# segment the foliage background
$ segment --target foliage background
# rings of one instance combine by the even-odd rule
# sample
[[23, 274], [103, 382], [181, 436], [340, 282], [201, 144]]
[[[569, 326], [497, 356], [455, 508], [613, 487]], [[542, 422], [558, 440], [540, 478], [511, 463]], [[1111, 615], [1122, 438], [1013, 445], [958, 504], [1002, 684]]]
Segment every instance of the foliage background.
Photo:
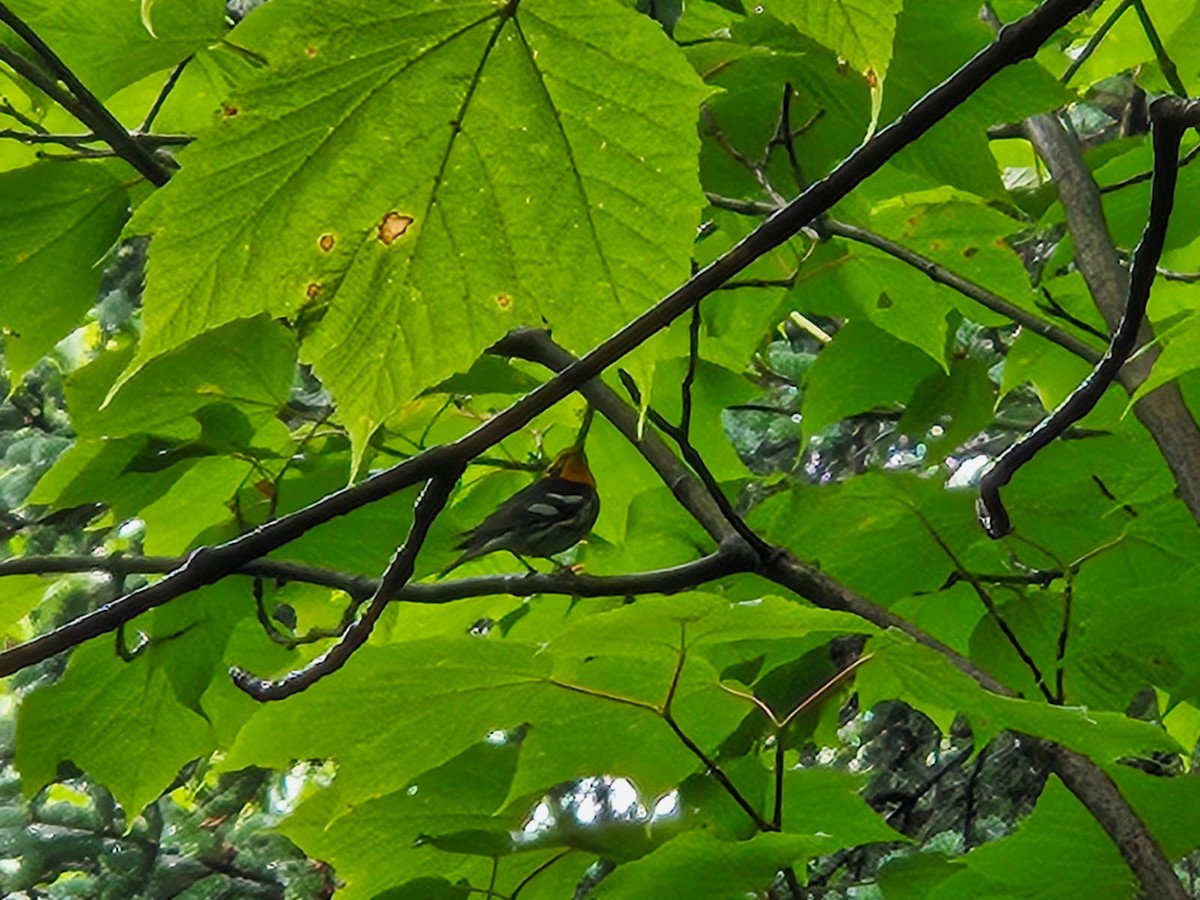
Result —
[[[1061, 28], [1034, 58], [1008, 67], [809, 227], [789, 237], [587, 389], [601, 410], [587, 444], [604, 503], [593, 536], [570, 557], [587, 575], [523, 577], [500, 555], [464, 566], [462, 589], [437, 580], [455, 541], [574, 437], [586, 402], [574, 393], [475, 459], [425, 541], [408, 594], [385, 609], [368, 645], [303, 695], [261, 704], [229, 681], [230, 666], [273, 677], [309, 664], [358, 613], [414, 519], [415, 485], [323, 523], [276, 550], [259, 569], [206, 586], [9, 678], [0, 699], [0, 887], [16, 897], [625, 897], [1060, 897], [1132, 895], [1136, 876], [1062, 770], [1054, 745], [1080, 752], [1107, 773], [1191, 895], [1200, 822], [1191, 765], [1200, 727], [1194, 603], [1198, 536], [1178, 466], [1150, 411], [1175, 402], [1193, 431], [1200, 240], [1193, 167], [1185, 166], [1148, 317], [1156, 340], [1087, 418], [1021, 473], [1006, 494], [1018, 531], [991, 542], [975, 522], [973, 486], [984, 466], [1073, 390], [1103, 349], [1114, 318], [1050, 134], [1062, 136], [1105, 218], [1117, 273], [1145, 226], [1152, 156], [1144, 114], [1148, 92], [1186, 94], [1197, 76], [1198, 11], [1190, 0], [1103, 3]], [[190, 550], [231, 540], [396, 463], [460, 439], [561, 368], [561, 347], [580, 356], [730, 249], [988, 44], [994, 32], [972, 3], [763, 2], [273, 0], [269, 3], [23, 0], [6, 3], [92, 92], [81, 100], [17, 33], [0, 29], [0, 302], [4, 363], [0, 628], [12, 648], [176, 569]], [[791, 553], [799, 581], [723, 569], [662, 592], [662, 567], [725, 559], [722, 534], [744, 522], [756, 539]], [[559, 350], [530, 335], [501, 356], [486, 351], [519, 326], [549, 327]], [[126, 149], [101, 135], [100, 104], [128, 128]], [[1002, 22], [1035, 8], [1014, 0], [992, 4]], [[702, 511], [717, 498], [729, 506], [720, 529]], [[621, 591], [603, 578], [644, 572]]]

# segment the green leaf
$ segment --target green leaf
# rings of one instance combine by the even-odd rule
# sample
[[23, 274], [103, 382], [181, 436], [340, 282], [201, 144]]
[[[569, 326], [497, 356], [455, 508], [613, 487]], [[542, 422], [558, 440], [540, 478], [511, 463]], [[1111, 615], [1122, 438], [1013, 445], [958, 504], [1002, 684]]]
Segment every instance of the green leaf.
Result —
[[177, 440], [200, 439], [206, 418], [205, 410], [222, 403], [242, 413], [249, 428], [256, 429], [272, 419], [287, 401], [295, 368], [296, 342], [287, 329], [263, 316], [231, 323], [222, 328], [201, 336], [145, 365], [105, 402], [113, 381], [130, 358], [128, 353], [107, 353], [72, 376], [67, 383], [67, 396], [76, 430], [85, 438], [110, 438], [147, 433]]
[[[894, 166], [920, 176], [929, 185], [949, 184], [985, 198], [1006, 197], [994, 157], [988, 148], [987, 127], [1012, 122], [1068, 104], [1076, 98], [1035, 61], [1029, 60], [1000, 71], [965, 103], [943, 119], [922, 138], [896, 156]], [[891, 121], [965, 62], [994, 38], [994, 34], [968, 4], [946, 4], [937, 0], [909, 0], [897, 18], [895, 49], [883, 99], [882, 121]]]
[[937, 371], [917, 386], [898, 427], [928, 448], [926, 459], [931, 463], [940, 461], [982, 430], [991, 422], [996, 396], [986, 366], [978, 360], [968, 358], [952, 362], [949, 376]]
[[46, 161], [24, 169], [0, 173], [0, 197], [5, 198], [0, 210], [0, 282], [5, 285], [0, 307], [0, 327], [7, 367], [17, 379], [79, 324], [79, 320], [95, 300], [102, 269], [101, 264], [117, 238], [127, 214], [129, 200], [126, 189], [106, 164], [87, 163], [64, 166]]
[[865, 784], [865, 778], [848, 772], [825, 769], [793, 768], [784, 773], [783, 828], [784, 832], [828, 836], [840, 847], [851, 847], [869, 843], [905, 841], [905, 837], [891, 828], [868, 806], [858, 792]]
[[[848, 244], [846, 249], [824, 266], [815, 266], [813, 278], [802, 280], [794, 293], [793, 303], [803, 311], [867, 322], [906, 344], [921, 349], [938, 367], [946, 368], [947, 318], [956, 305], [949, 291], [936, 285], [911, 267], [875, 249], [861, 245]], [[830, 254], [842, 249], [830, 247]]]
[[979, 746], [1004, 728], [1031, 734], [1063, 744], [1103, 764], [1155, 749], [1178, 753], [1178, 746], [1166, 733], [1151, 724], [1108, 712], [1094, 712], [1082, 707], [1052, 706], [1042, 702], [1004, 697], [986, 691], [943, 656], [892, 630], [871, 640], [866, 650], [874, 655], [869, 663], [859, 669], [856, 679], [864, 709], [881, 700], [901, 698], [921, 710], [947, 731], [957, 713], [967, 716]]
[[39, 605], [49, 583], [39, 575], [7, 576], [0, 580], [0, 634], [8, 633], [13, 626]]
[[492, 355], [484, 355], [476, 360], [468, 371], [455, 374], [427, 390], [426, 394], [446, 393], [451, 394], [520, 394], [527, 393], [537, 387], [541, 382], [502, 359]]
[[782, 868], [793, 864], [800, 868], [806, 859], [827, 851], [829, 843], [821, 838], [779, 834], [763, 834], [744, 842], [723, 841], [703, 832], [690, 832], [676, 838], [643, 859], [620, 866], [600, 883], [595, 892], [596, 900], [641, 900], [660, 891], [663, 885], [670, 885], [672, 891], [695, 900], [729, 900], [765, 890]]
[[312, 857], [327, 861], [337, 869], [346, 897], [370, 897], [390, 887], [424, 877], [456, 878], [487, 873], [488, 861], [465, 859], [437, 849], [440, 835], [454, 835], [470, 828], [490, 828], [508, 844], [512, 817], [492, 819], [506, 798], [521, 748], [514, 743], [502, 745], [476, 744], [440, 766], [422, 774], [404, 788], [356, 805], [347, 813], [330, 820], [330, 812], [339, 808], [336, 799], [319, 794], [306, 802], [283, 825], [282, 830]]
[[[973, 491], [949, 490], [935, 481], [911, 475], [868, 473], [834, 485], [797, 485], [764, 501], [752, 514], [749, 521], [770, 541], [782, 544], [812, 564], [878, 603], [886, 604], [915, 593], [936, 591], [955, 568], [930, 528], [961, 558], [976, 552], [972, 562], [982, 571], [1003, 568], [1004, 545], [988, 541], [976, 525]], [[911, 560], [924, 560], [923, 565], [913, 566]]]
[[1194, 312], [1175, 328], [1160, 336], [1165, 345], [1150, 374], [1138, 387], [1130, 402], [1132, 404], [1157, 388], [1195, 369], [1200, 366], [1200, 322]]
[[178, 702], [166, 673], [144, 657], [125, 665], [116, 660], [111, 637], [93, 640], [76, 649], [61, 681], [31, 693], [19, 707], [16, 749], [17, 763], [28, 796], [53, 779], [59, 762], [68, 759], [111, 790], [131, 818], [137, 814], [167, 786], [186, 762], [210, 752], [215, 746], [207, 721]]
[[878, 407], [907, 402], [918, 385], [937, 370], [935, 363], [913, 346], [901, 342], [868, 322], [852, 321], [839, 331], [834, 340], [820, 352], [809, 373], [803, 408], [805, 434], [811, 436], [826, 426], [856, 413], [868, 412]]
[[896, 17], [904, 5], [902, 0], [887, 0], [881, 3], [862, 3], [855, 0], [775, 0], [771, 3], [759, 4], [761, 9], [771, 13], [819, 43], [835, 51], [858, 71], [868, 73], [875, 81], [884, 82], [892, 55], [892, 43], [896, 28]]
[[[796, 134], [793, 144], [806, 178], [814, 179], [827, 173], [863, 139], [871, 120], [871, 101], [866, 79], [848, 76], [840, 67], [838, 57], [775, 26], [767, 34], [748, 33], [752, 28], [743, 25], [734, 30], [739, 41], [704, 41], [687, 48], [688, 57], [707, 83], [722, 89], [706, 105], [724, 135], [738, 150], [756, 157], [776, 131], [785, 84], [793, 86], [790, 113]], [[758, 196], [762, 187], [708, 135], [702, 150], [702, 178], [707, 189], [736, 196]], [[771, 170], [781, 188], [792, 185], [792, 172], [781, 160]], [[771, 46], [746, 46], [760, 37]], [[757, 265], [746, 272], [747, 276], [756, 274]], [[776, 278], [788, 275], [787, 270], [775, 274]]]
[[[510, 729], [527, 720], [532, 704], [554, 689], [546, 685], [551, 659], [537, 656], [532, 647], [476, 638], [460, 637], [422, 640], [384, 647], [366, 646], [333, 678], [324, 679], [300, 695], [259, 709], [241, 730], [224, 764], [231, 771], [251, 764], [285, 767], [292, 758], [335, 758], [339, 764], [339, 785], [345, 804], [401, 788], [421, 772], [444, 763], [497, 729]], [[347, 707], [346, 696], [357, 698]]]
[[[1113, 72], [1134, 70], [1155, 60], [1156, 54], [1134, 7], [1127, 7], [1074, 76], [1071, 83], [1076, 89], [1089, 86], [1110, 76]], [[1158, 37], [1163, 43], [1167, 54], [1176, 59], [1188, 58], [1178, 54], [1194, 47], [1197, 10], [1194, 0], [1173, 0], [1158, 2], [1146, 3], [1147, 11]], [[1103, 23], [1107, 23], [1119, 6], [1119, 0], [1109, 0], [1093, 10], [1082, 33], [1090, 37]]]
[[960, 871], [963, 867], [955, 860], [938, 853], [922, 852], [912, 855], [888, 860], [879, 870], [877, 880], [887, 900], [928, 900], [935, 888]]
[[[1067, 897], [1117, 897], [1130, 895], [1132, 876], [1113, 842], [1079, 802], [1055, 777], [1051, 776], [1034, 811], [1019, 827], [1014, 835], [978, 848], [967, 856], [965, 861], [968, 869], [991, 880], [996, 885], [994, 892], [970, 893], [972, 897], [1039, 898], [1054, 900]], [[957, 883], [952, 879], [944, 884], [943, 890], [952, 892]]]
[[[655, 23], [613, 3], [584, 8], [564, 0], [529, 0], [514, 12], [498, 0], [457, 0], [432, 10], [411, 1], [382, 10], [348, 0], [332, 3], [309, 1], [265, 7], [238, 27], [237, 38], [272, 62], [230, 104], [221, 123], [187, 152], [187, 166], [147, 206], [131, 227], [156, 235], [147, 281], [147, 332], [135, 367], [202, 331], [261, 310], [292, 316], [316, 296], [325, 314], [303, 350], [337, 400], [358, 452], [375, 426], [427, 384], [440, 382], [516, 324], [550, 322], [558, 339], [576, 351], [588, 348], [686, 277], [694, 228], [702, 204], [696, 180], [695, 107], [707, 92]], [[231, 189], [230, 171], [243, 173]]]

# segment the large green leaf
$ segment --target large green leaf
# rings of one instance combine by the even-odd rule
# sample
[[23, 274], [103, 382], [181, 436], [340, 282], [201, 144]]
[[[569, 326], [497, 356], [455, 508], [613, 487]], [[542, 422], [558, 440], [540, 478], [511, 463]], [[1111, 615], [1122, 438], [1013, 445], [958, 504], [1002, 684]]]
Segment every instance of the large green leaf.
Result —
[[[1002, 569], [1005, 545], [987, 541], [978, 529], [973, 508], [974, 492], [947, 489], [940, 483], [910, 475], [871, 473], [841, 483], [826, 485], [797, 485], [768, 499], [755, 510], [750, 520], [769, 540], [781, 544], [878, 603], [887, 603], [915, 593], [934, 591], [944, 584], [956, 567], [937, 539], [941, 538], [960, 559], [968, 559], [982, 571]], [[924, 561], [919, 567], [911, 564], [915, 558]]]
[[336, 866], [346, 898], [372, 897], [386, 888], [423, 877], [458, 878], [474, 874], [483, 877], [491, 865], [486, 860], [448, 854], [434, 847], [432, 838], [471, 829], [486, 829], [506, 797], [515, 768], [520, 746], [476, 744], [434, 770], [419, 775], [405, 788], [354, 806], [349, 812], [330, 821], [330, 815], [337, 812], [336, 789], [329, 791], [333, 796], [318, 794], [306, 802], [285, 823], [282, 830], [313, 857], [323, 859]]
[[252, 319], [234, 322], [197, 338], [144, 366], [105, 404], [105, 397], [130, 356], [122, 353], [107, 353], [72, 375], [67, 384], [67, 399], [76, 430], [83, 438], [114, 438], [144, 433], [180, 441], [201, 439], [205, 429], [242, 419], [251, 433], [273, 418], [287, 401], [295, 370], [296, 342], [287, 329], [263, 315]]
[[765, 834], [744, 842], [723, 841], [705, 832], [692, 832], [680, 836], [641, 860], [623, 865], [602, 881], [595, 893], [598, 900], [642, 900], [669, 884], [672, 891], [696, 900], [730, 900], [765, 890], [783, 867], [795, 864], [801, 869], [804, 860], [827, 850], [831, 846], [826, 839], [793, 835]]
[[53, 780], [59, 761], [70, 760], [111, 790], [131, 818], [166, 787], [185, 763], [214, 749], [212, 733], [204, 719], [178, 702], [166, 672], [151, 664], [149, 653], [126, 665], [117, 660], [111, 637], [96, 639], [75, 650], [63, 679], [28, 696], [20, 706], [16, 749], [18, 766], [27, 795]]
[[828, 836], [844, 848], [875, 842], [894, 842], [906, 840], [901, 834], [890, 827], [867, 805], [858, 792], [864, 786], [865, 778], [848, 772], [825, 769], [796, 768], [785, 772], [783, 790], [783, 828], [785, 832]]
[[456, 0], [432, 7], [411, 1], [381, 9], [352, 1], [311, 2], [268, 5], [240, 26], [235, 37], [272, 63], [229, 103], [221, 123], [187, 152], [186, 167], [131, 226], [155, 233], [147, 287], [147, 332], [137, 364], [226, 321], [265, 310], [291, 316], [305, 307], [325, 314], [303, 351], [339, 400], [340, 413], [359, 447], [376, 425], [427, 384], [440, 382], [516, 324], [551, 322], [559, 339], [577, 351], [588, 348], [684, 278], [701, 200], [696, 179], [695, 107], [707, 91], [653, 23], [612, 2], [581, 6], [561, 0], [530, 0], [516, 8], [497, 0]]
[[867, 321], [852, 321], [839, 331], [834, 340], [820, 353], [809, 372], [803, 408], [805, 435], [812, 436], [826, 426], [854, 414], [907, 402], [918, 385], [937, 370], [937, 364], [911, 344], [903, 343]]
[[924, 712], [948, 730], [955, 716], [961, 713], [970, 721], [976, 740], [982, 744], [1003, 729], [1015, 730], [1056, 741], [1104, 763], [1154, 750], [1178, 752], [1177, 743], [1154, 725], [1116, 713], [1092, 711], [1082, 707], [1053, 706], [1043, 702], [999, 696], [986, 691], [944, 657], [896, 632], [889, 632], [870, 641], [867, 651], [874, 654], [869, 664], [861, 668], [856, 679], [864, 708], [880, 700], [900, 698]]
[[1051, 777], [1033, 813], [1012, 836], [977, 849], [966, 857], [967, 870], [990, 881], [986, 889], [969, 875], [952, 878], [944, 883], [935, 896], [946, 899], [964, 896], [998, 898], [1023, 897], [1032, 900], [1065, 900], [1076, 897], [1130, 897], [1132, 876], [1113, 843], [1097, 823], [1057, 779]]
[[0, 281], [4, 288], [0, 300], [0, 326], [7, 367], [18, 378], [74, 328], [95, 299], [104, 257], [117, 239], [128, 208], [127, 190], [109, 166], [91, 163], [65, 166], [44, 162], [0, 175]]
[[[1005, 196], [999, 172], [988, 146], [987, 127], [1019, 120], [1070, 102], [1075, 98], [1035, 61], [1029, 60], [1001, 71], [965, 103], [945, 117], [921, 139], [897, 155], [893, 164], [933, 185], [948, 184], [986, 198]], [[897, 18], [894, 56], [883, 100], [882, 121], [890, 121], [949, 75], [995, 36], [969, 4], [947, 4], [938, 0], [909, 0]]]

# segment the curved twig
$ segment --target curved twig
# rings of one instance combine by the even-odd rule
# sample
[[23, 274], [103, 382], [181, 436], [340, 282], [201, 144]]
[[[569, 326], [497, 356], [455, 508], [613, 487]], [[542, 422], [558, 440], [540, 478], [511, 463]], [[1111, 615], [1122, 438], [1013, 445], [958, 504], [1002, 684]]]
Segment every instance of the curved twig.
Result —
[[1155, 165], [1149, 219], [1133, 258], [1125, 312], [1104, 357], [1085, 381], [1053, 412], [1001, 455], [980, 481], [979, 518], [990, 537], [997, 538], [1010, 533], [1012, 525], [998, 491], [1011, 480], [1016, 471], [1073, 424], [1090, 412], [1113, 381], [1135, 347], [1164, 244], [1175, 192], [1178, 170], [1178, 153], [1182, 135], [1193, 119], [1200, 120], [1200, 102], [1161, 98], [1151, 105]]

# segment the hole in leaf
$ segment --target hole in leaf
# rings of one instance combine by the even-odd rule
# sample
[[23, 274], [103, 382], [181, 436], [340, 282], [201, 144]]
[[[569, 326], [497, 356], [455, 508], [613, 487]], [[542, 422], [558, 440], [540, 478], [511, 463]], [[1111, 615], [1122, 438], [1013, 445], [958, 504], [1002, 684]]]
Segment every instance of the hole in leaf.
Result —
[[309, 283], [305, 291], [307, 299], [312, 300], [316, 298], [322, 290], [322, 286], [317, 283]]
[[404, 235], [414, 221], [413, 217], [401, 214], [395, 211], [391, 211], [383, 218], [378, 227], [378, 238], [385, 246], [389, 246], [398, 238]]
[[321, 235], [318, 241], [318, 244], [321, 250], [325, 252], [330, 252], [334, 248], [336, 241], [335, 236], [331, 233], [326, 233]]

